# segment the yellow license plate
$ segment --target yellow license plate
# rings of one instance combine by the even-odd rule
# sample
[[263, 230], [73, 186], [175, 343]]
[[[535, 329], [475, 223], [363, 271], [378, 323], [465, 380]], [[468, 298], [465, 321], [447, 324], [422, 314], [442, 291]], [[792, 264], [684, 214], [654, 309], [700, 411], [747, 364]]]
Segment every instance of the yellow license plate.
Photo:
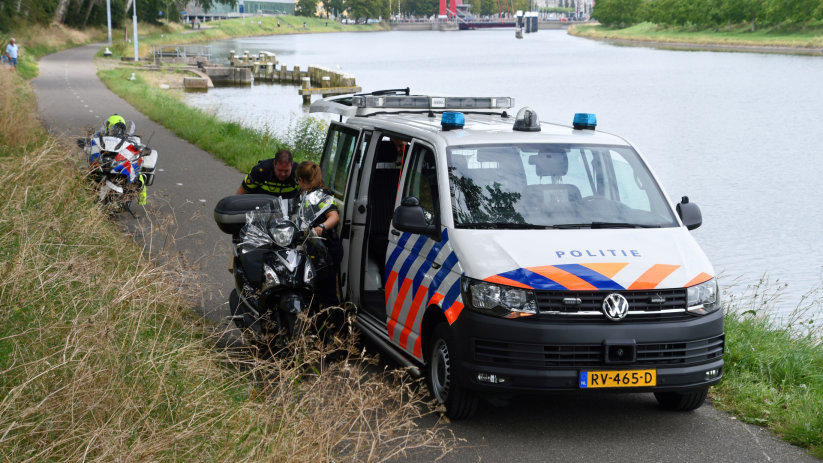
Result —
[[636, 370], [580, 371], [580, 388], [605, 388], [628, 387], [633, 387], [656, 386], [656, 370]]

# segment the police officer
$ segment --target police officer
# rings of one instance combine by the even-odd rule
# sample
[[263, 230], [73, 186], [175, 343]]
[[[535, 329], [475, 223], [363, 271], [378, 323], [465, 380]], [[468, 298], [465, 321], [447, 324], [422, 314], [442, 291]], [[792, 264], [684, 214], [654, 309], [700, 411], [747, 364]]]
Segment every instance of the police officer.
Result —
[[254, 193], [269, 194], [289, 199], [296, 197], [300, 194], [300, 189], [297, 183], [296, 177], [297, 163], [295, 163], [291, 152], [285, 149], [277, 152], [274, 158], [259, 161], [251, 170], [237, 190], [237, 194]]

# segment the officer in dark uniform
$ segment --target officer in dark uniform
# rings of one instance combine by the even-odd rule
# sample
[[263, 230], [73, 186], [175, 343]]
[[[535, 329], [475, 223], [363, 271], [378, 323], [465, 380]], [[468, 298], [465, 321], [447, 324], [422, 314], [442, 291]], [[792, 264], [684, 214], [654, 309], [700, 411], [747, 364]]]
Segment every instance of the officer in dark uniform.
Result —
[[273, 158], [260, 161], [251, 170], [237, 190], [237, 194], [254, 193], [260, 193], [289, 198], [297, 197], [300, 193], [300, 189], [297, 183], [296, 176], [297, 164], [293, 159], [292, 153], [287, 150], [279, 150]]

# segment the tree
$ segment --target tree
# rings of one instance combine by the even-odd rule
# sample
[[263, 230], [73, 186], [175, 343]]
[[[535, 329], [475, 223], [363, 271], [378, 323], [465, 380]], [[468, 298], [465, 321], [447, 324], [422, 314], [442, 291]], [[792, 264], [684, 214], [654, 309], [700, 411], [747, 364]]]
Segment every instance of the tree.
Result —
[[598, 0], [592, 12], [592, 17], [598, 20], [601, 24], [612, 27], [625, 27], [640, 22], [640, 18], [639, 14], [642, 0]]
[[367, 21], [370, 18], [375, 18], [379, 16], [381, 4], [374, 0], [347, 0], [347, 5], [350, 16], [356, 19], [362, 19]]
[[338, 16], [345, 10], [344, 0], [328, 0], [324, 2], [324, 7], [327, 15], [331, 15]]
[[295, 14], [299, 16], [312, 17], [316, 16], [318, 0], [297, 0], [295, 7]]

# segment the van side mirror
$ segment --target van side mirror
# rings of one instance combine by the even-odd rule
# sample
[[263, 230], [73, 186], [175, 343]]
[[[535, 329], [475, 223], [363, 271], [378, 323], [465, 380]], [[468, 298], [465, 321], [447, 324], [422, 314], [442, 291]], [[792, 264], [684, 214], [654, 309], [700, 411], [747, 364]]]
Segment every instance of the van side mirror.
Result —
[[416, 234], [427, 235], [435, 239], [439, 239], [440, 234], [437, 223], [429, 223], [426, 218], [426, 213], [417, 198], [409, 196], [403, 199], [400, 206], [394, 210], [392, 222], [393, 227], [401, 231]]
[[689, 202], [689, 198], [687, 196], [683, 196], [680, 203], [676, 204], [676, 210], [681, 220], [688, 230], [696, 229], [702, 225], [702, 215], [699, 207], [695, 204]]

